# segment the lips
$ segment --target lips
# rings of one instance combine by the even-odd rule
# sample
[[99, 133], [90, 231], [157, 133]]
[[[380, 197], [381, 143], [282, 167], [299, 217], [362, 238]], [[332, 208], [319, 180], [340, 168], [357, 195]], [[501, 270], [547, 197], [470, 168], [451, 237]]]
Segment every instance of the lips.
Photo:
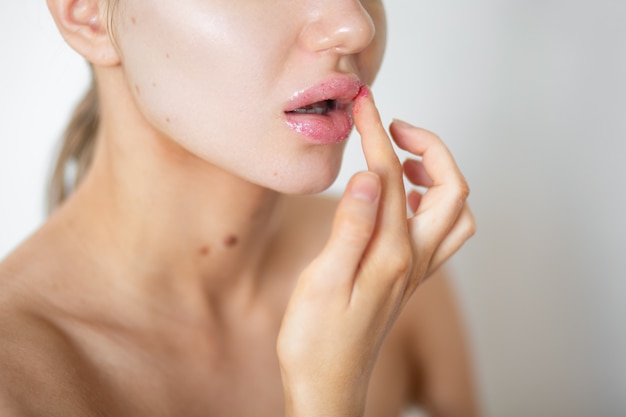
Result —
[[286, 106], [284, 111], [286, 124], [292, 129], [303, 136], [307, 141], [316, 144], [331, 144], [346, 140], [353, 126], [351, 111], [352, 104], [363, 84], [356, 77], [344, 76], [337, 76], [325, 80], [311, 87], [294, 94]]

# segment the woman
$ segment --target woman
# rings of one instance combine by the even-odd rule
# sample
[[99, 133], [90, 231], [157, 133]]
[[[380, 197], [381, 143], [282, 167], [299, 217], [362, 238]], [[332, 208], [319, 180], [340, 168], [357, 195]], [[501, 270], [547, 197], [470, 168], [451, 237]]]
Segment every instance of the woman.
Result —
[[[473, 233], [474, 223], [466, 204], [467, 186], [447, 149], [434, 134], [398, 121], [391, 125], [390, 134], [400, 147], [423, 158], [399, 164], [368, 89], [380, 65], [385, 41], [384, 10], [379, 0], [268, 0], [159, 0], [47, 0], [52, 14], [64, 39], [93, 65], [94, 85], [70, 127], [51, 195], [62, 202], [43, 226], [0, 265], [0, 388], [0, 409], [3, 416], [59, 415], [66, 416], [271, 416], [397, 416], [411, 403], [420, 402], [435, 415], [472, 415], [476, 412], [460, 327], [445, 279], [433, 276], [412, 299], [415, 288], [438, 269]], [[311, 195], [327, 188], [338, 174], [344, 143], [354, 123], [361, 136], [369, 171], [355, 174], [339, 202]], [[68, 198], [63, 182], [70, 165], [79, 164], [78, 184]], [[414, 191], [405, 196], [403, 174], [415, 185], [429, 187], [424, 197]], [[413, 212], [407, 222], [406, 203]]]

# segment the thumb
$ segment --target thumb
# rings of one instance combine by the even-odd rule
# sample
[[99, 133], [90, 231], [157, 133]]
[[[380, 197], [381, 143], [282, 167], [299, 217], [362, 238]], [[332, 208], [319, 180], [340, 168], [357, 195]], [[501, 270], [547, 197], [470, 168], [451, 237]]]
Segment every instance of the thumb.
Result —
[[376, 225], [379, 201], [381, 192], [381, 182], [378, 175], [369, 171], [356, 173], [350, 181], [340, 201], [336, 211], [330, 237], [324, 249], [315, 262], [317, 271], [321, 273], [322, 277], [332, 280], [336, 286], [339, 281], [351, 287], [360, 262], [370, 241]]

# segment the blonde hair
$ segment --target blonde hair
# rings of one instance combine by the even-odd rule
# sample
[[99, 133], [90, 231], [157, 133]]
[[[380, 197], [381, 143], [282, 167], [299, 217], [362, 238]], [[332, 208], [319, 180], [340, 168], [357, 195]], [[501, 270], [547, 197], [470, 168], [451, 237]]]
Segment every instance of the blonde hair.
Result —
[[88, 170], [92, 160], [95, 147], [96, 137], [100, 122], [100, 106], [97, 88], [93, 80], [90, 88], [77, 106], [62, 137], [62, 145], [52, 172], [47, 194], [47, 205], [48, 213], [52, 212], [63, 202], [82, 180]]
[[[53, 168], [47, 191], [47, 210], [49, 214], [62, 204], [63, 202], [80, 183], [83, 179], [91, 164], [96, 144], [96, 138], [100, 123], [100, 105], [96, 82], [93, 76], [93, 67], [92, 69], [92, 82], [87, 92], [77, 106], [62, 137], [62, 144]], [[120, 0], [101, 0], [100, 4], [103, 8], [111, 40], [115, 43], [113, 32], [113, 18], [114, 12]]]

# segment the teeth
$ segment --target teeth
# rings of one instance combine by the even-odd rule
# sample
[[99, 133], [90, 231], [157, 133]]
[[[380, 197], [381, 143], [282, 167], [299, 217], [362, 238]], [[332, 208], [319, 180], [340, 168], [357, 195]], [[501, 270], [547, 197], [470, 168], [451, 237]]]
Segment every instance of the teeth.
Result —
[[320, 106], [321, 107], [313, 106], [308, 106], [304, 108], [295, 109], [293, 112], [295, 113], [304, 114], [317, 114], [322, 115], [326, 113], [326, 109]]
[[327, 114], [330, 110], [335, 109], [334, 100], [328, 100], [319, 102], [300, 108], [293, 110], [293, 113], [304, 114], [313, 114], [322, 115]]

